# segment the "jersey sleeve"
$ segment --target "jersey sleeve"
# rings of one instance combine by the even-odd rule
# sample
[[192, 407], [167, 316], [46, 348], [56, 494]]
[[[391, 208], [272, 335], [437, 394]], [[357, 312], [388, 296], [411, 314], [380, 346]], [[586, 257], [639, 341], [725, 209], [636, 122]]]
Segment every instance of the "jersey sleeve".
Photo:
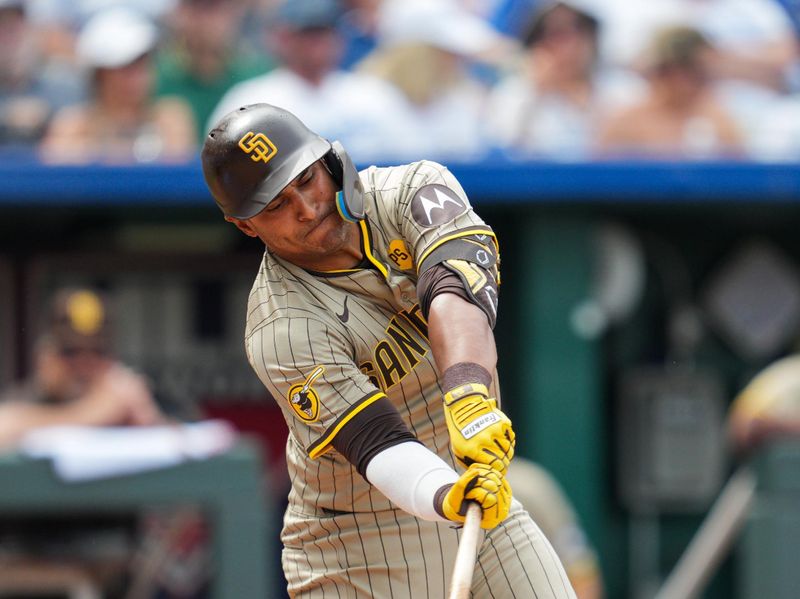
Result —
[[333, 441], [342, 428], [362, 411], [385, 395], [370, 382], [367, 376], [358, 369], [353, 360], [354, 348], [345, 335], [321, 321], [312, 318], [284, 317], [275, 320], [256, 330], [245, 340], [246, 352], [251, 366], [281, 409], [291, 433], [306, 450], [310, 458], [316, 458], [331, 449]]
[[415, 262], [418, 269], [426, 257], [437, 247], [450, 240], [474, 234], [494, 236], [492, 230], [474, 211], [461, 185], [453, 174], [443, 165], [430, 161], [422, 161], [409, 166], [403, 184], [397, 190], [396, 216], [402, 235], [415, 257]]

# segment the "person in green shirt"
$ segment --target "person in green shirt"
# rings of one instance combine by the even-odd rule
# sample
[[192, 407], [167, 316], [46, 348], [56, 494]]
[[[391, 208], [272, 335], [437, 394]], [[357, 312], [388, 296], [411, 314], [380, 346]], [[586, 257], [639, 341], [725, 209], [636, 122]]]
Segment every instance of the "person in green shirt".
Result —
[[157, 54], [157, 95], [162, 96], [181, 96], [191, 105], [200, 143], [204, 137], [205, 126], [214, 108], [227, 90], [234, 84], [271, 70], [274, 63], [263, 48], [248, 48], [253, 42], [243, 35], [242, 25], [247, 13], [247, 3], [234, 0], [179, 0], [167, 21], [170, 41]]

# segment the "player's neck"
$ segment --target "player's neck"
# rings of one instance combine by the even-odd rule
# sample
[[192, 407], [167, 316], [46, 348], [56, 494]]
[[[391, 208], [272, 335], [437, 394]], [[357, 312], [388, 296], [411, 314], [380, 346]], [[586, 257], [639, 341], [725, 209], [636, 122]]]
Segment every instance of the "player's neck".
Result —
[[364, 258], [363, 245], [361, 235], [361, 230], [357, 223], [349, 223], [347, 230], [347, 237], [345, 242], [341, 248], [331, 256], [333, 265], [322, 270], [343, 270], [355, 268], [362, 262]]
[[295, 258], [289, 260], [304, 269], [319, 272], [325, 272], [345, 270], [357, 268], [364, 258], [363, 244], [361, 230], [357, 223], [347, 223], [342, 232], [343, 238], [341, 244], [333, 250], [323, 256], [319, 256], [305, 260]]

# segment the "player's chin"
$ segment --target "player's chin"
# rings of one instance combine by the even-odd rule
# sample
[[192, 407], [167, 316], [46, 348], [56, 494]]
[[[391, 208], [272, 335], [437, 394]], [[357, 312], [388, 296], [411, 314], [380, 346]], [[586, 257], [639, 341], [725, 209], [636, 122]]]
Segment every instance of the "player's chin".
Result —
[[305, 237], [308, 244], [320, 247], [325, 247], [340, 242], [343, 235], [345, 222], [339, 217], [338, 213], [334, 212], [329, 214], [307, 232]]

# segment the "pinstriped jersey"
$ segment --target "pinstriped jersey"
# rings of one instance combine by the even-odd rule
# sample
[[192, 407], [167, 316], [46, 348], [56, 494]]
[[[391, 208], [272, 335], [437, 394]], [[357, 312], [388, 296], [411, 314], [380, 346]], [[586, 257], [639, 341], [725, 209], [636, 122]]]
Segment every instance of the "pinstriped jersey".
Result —
[[331, 444], [341, 429], [365, 407], [385, 396], [390, 400], [411, 432], [428, 448], [454, 466], [441, 403], [442, 393], [416, 291], [417, 269], [431, 252], [450, 239], [475, 235], [480, 239], [494, 239], [490, 228], [474, 213], [460, 184], [445, 167], [427, 160], [407, 165], [387, 168], [370, 167], [359, 174], [364, 187], [365, 219], [359, 222], [364, 267], [324, 273], [306, 271], [266, 251], [249, 298], [245, 345], [250, 363], [282, 411], [288, 425], [287, 462], [292, 485], [287, 513], [312, 514], [347, 512], [367, 512], [395, 509], [389, 500], [367, 482]]

